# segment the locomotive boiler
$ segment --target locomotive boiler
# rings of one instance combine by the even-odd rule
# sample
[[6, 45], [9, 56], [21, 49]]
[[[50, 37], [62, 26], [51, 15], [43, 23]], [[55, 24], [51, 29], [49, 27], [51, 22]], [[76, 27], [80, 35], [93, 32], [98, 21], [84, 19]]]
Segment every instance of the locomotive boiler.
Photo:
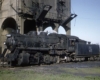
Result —
[[7, 53], [6, 54], [6, 58], [8, 63], [12, 65], [16, 64], [20, 65], [35, 64], [46, 63], [44, 64], [57, 63], [58, 61], [58, 64], [60, 60], [58, 59], [63, 58], [66, 56], [71, 54], [69, 53], [73, 53], [74, 50], [75, 52], [75, 43], [78, 39], [78, 37], [72, 36], [67, 36], [62, 34], [58, 34], [54, 33], [48, 34], [46, 32], [42, 32], [39, 34], [36, 32], [32, 32], [32, 31], [27, 34], [21, 35], [23, 34], [16, 33], [12, 33], [7, 35], [7, 38], [5, 42], [3, 43], [6, 45], [6, 49], [5, 49], [3, 53], [4, 55], [6, 51], [5, 50], [9, 50], [11, 52]]

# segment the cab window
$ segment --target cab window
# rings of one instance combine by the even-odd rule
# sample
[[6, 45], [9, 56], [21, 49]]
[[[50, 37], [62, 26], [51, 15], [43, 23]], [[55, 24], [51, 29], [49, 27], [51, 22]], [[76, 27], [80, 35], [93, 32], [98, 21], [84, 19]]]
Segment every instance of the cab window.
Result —
[[70, 40], [70, 45], [73, 46], [75, 45], [75, 40]]

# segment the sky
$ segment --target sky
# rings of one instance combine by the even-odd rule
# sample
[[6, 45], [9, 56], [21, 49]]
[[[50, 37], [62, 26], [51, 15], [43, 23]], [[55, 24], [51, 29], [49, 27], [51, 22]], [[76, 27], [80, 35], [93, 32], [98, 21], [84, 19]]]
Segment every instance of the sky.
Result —
[[72, 14], [73, 12], [77, 14], [78, 15], [75, 22], [75, 19], [72, 20], [71, 25], [71, 30], [72, 28], [71, 33], [73, 35], [75, 35], [81, 38], [82, 39], [89, 41], [91, 41], [93, 43], [99, 43], [100, 45], [100, 0], [71, 0], [71, 10]]
[[[76, 18], [71, 21], [71, 35], [73, 35], [77, 36], [81, 39], [92, 42], [93, 43], [100, 44], [100, 0], [71, 0], [71, 13], [74, 13], [78, 15]], [[60, 26], [59, 31], [59, 32], [57, 33], [66, 34], [64, 29], [61, 27]]]

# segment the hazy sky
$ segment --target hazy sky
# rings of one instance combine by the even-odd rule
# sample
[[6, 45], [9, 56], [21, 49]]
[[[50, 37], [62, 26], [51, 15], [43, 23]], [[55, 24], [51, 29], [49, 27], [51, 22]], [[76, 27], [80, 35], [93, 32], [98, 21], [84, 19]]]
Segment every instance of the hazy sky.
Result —
[[[77, 18], [72, 20], [71, 23], [71, 34], [77, 36], [82, 39], [89, 41], [91, 41], [93, 43], [99, 43], [100, 45], [100, 0], [71, 0], [71, 11], [72, 13], [76, 13], [78, 15]], [[63, 29], [61, 28], [60, 27], [59, 33], [65, 33]]]
[[[99, 36], [100, 32], [100, 0], [71, 0], [71, 11], [72, 13], [76, 13], [78, 15], [77, 18], [72, 20], [71, 23], [71, 35], [73, 35], [78, 36], [78, 37], [87, 41], [91, 41], [93, 43], [99, 43], [100, 45], [100, 34]], [[59, 33], [66, 34], [63, 28], [61, 26], [59, 29]]]

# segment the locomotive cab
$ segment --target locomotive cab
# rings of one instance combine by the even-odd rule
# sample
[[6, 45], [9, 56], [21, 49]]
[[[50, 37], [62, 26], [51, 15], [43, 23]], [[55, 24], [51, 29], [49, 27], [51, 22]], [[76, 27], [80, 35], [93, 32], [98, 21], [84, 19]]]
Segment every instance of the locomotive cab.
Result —
[[67, 43], [68, 52], [71, 52], [69, 53], [74, 52], [75, 52], [75, 48], [77, 41], [78, 43], [79, 38], [74, 36], [68, 36], [67, 41], [68, 45]]

